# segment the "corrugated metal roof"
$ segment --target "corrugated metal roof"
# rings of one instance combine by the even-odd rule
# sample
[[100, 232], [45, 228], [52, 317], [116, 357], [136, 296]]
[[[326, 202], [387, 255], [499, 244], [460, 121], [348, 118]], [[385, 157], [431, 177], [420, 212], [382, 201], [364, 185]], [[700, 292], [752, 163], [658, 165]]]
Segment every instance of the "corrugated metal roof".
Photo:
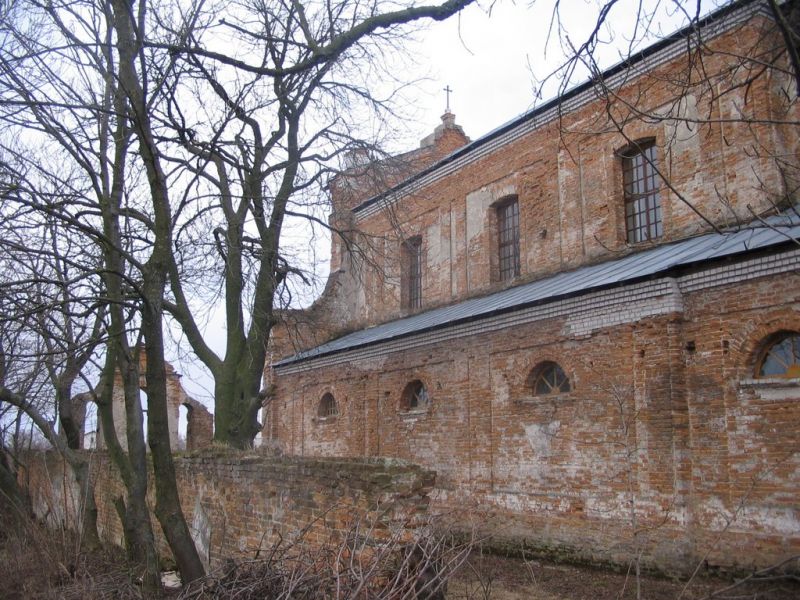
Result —
[[283, 366], [308, 359], [365, 346], [492, 315], [569, 296], [582, 294], [662, 274], [673, 269], [756, 251], [800, 238], [800, 216], [787, 213], [736, 231], [707, 234], [628, 255], [622, 258], [584, 267], [504, 290], [493, 294], [464, 301], [354, 332], [278, 362], [274, 366]]

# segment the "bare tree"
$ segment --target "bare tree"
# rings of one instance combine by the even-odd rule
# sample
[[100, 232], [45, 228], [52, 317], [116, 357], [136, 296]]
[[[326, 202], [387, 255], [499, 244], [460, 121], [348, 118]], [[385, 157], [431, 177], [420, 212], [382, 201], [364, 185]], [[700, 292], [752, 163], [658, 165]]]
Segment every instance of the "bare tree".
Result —
[[[172, 244], [183, 251], [172, 254], [169, 266], [171, 297], [163, 306], [180, 325], [196, 354], [215, 378], [215, 439], [238, 448], [250, 446], [260, 427], [256, 417], [270, 391], [260, 387], [270, 332], [277, 319], [274, 310], [292, 275], [303, 278], [303, 264], [292, 264], [284, 238], [288, 220], [302, 220], [327, 227], [323, 211], [326, 180], [343, 153], [375, 145], [358, 120], [385, 118], [386, 106], [373, 95], [363, 74], [380, 68], [381, 54], [397, 47], [402, 38], [400, 26], [423, 18], [444, 19], [470, 3], [462, 0], [386, 12], [383, 3], [376, 1], [362, 5], [344, 1], [306, 4], [293, 1], [242, 2], [235, 11], [218, 12], [224, 7], [199, 3], [184, 21], [169, 24], [167, 39], [145, 38], [144, 47], [166, 50], [176, 57], [169, 76], [164, 76], [165, 103], [154, 141], [175, 169], [176, 179], [186, 183], [175, 219], [180, 224]], [[192, 304], [199, 292], [196, 274], [209, 275], [220, 284], [224, 299], [226, 331], [224, 356], [215, 353], [204, 336]], [[236, 36], [241, 46], [240, 58], [211, 50], [218, 40]], [[204, 240], [205, 251], [193, 254], [182, 249], [200, 246], [196, 240]], [[191, 108], [203, 108], [198, 116], [185, 108], [186, 100]]]
[[[68, 2], [8, 1], [0, 26], [2, 38], [0, 100], [3, 162], [15, 162], [9, 173], [25, 173], [24, 181], [4, 181], [5, 219], [13, 228], [17, 209], [47, 216], [50, 227], [39, 230], [47, 240], [55, 228], [65, 228], [81, 247], [92, 248], [101, 260], [97, 306], [106, 306], [107, 320], [95, 321], [107, 341], [103, 374], [96, 396], [104, 434], [128, 492], [119, 510], [135, 554], [148, 565], [146, 586], [156, 588], [155, 555], [145, 501], [147, 486], [143, 417], [138, 400], [140, 346], [146, 351], [147, 437], [155, 472], [156, 515], [186, 582], [200, 577], [203, 571], [181, 510], [168, 435], [163, 328], [166, 310], [183, 326], [191, 345], [216, 378], [217, 439], [238, 447], [248, 446], [258, 430], [255, 416], [265, 396], [260, 385], [276, 294], [290, 273], [300, 271], [288, 262], [281, 246], [285, 220], [298, 214], [315, 221], [314, 211], [296, 211], [301, 201], [319, 193], [325, 173], [342, 149], [359, 137], [341, 113], [346, 103], [370, 93], [346, 80], [347, 71], [365, 64], [370, 40], [421, 18], [444, 19], [460, 10], [472, 0], [452, 0], [432, 6], [339, 2], [310, 4], [288, 1], [176, 6], [121, 0]], [[207, 272], [191, 268], [211, 257], [225, 290], [228, 334], [225, 357], [218, 357], [205, 342], [192, 309], [193, 294]], [[114, 436], [110, 386], [116, 371], [122, 374], [126, 403], [127, 455]], [[198, 248], [196, 234], [208, 215], [220, 215], [222, 225], [212, 230], [213, 251], [184, 260]], [[216, 114], [208, 123], [186, 120], [186, 101], [200, 109], [213, 93]], [[48, 251], [66, 261], [67, 247], [54, 246]], [[234, 52], [217, 52], [220, 42], [233, 43]], [[188, 92], [195, 87], [203, 92], [192, 97]]]
[[[146, 589], [159, 587], [157, 555], [146, 502], [147, 468], [141, 407], [139, 401], [139, 363], [128, 339], [137, 339], [134, 316], [139, 312], [135, 292], [138, 280], [132, 273], [138, 263], [135, 251], [143, 246], [146, 228], [134, 202], [125, 202], [125, 194], [135, 194], [136, 171], [130, 170], [130, 128], [124, 116], [126, 98], [117, 85], [111, 39], [112, 28], [101, 5], [79, 4], [67, 7], [43, 6], [33, 3], [13, 3], [3, 23], [4, 49], [0, 62], [4, 77], [2, 106], [4, 131], [2, 147], [5, 169], [4, 218], [8, 229], [23, 227], [22, 215], [34, 217], [34, 224], [18, 245], [20, 251], [32, 253], [31, 242], [40, 236], [53, 240], [53, 232], [64, 231], [48, 254], [65, 265], [68, 258], [64, 240], [79, 245], [83, 254], [93, 247], [98, 260], [93, 272], [102, 279], [93, 296], [85, 301], [108, 307], [108, 324], [103, 323], [103, 337], [107, 340], [105, 378], [97, 399], [107, 443], [127, 490], [126, 500], [118, 502], [131, 557], [147, 565]], [[121, 371], [125, 387], [128, 454], [123, 453], [115, 439], [110, 387], [115, 369]], [[86, 34], [96, 43], [80, 43], [80, 35]]]

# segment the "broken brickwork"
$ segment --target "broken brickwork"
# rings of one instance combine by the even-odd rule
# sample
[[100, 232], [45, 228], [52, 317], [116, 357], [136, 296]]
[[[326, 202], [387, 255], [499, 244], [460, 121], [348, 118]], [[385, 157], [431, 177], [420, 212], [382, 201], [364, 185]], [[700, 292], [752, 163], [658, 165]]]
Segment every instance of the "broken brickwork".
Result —
[[[433, 472], [395, 460], [371, 459], [324, 459], [254, 455], [200, 454], [175, 458], [175, 467], [181, 503], [201, 557], [207, 567], [215, 568], [232, 558], [254, 559], [259, 553], [263, 557], [277, 540], [292, 542], [303, 532], [303, 542], [312, 545], [343, 539], [357, 525], [362, 532], [370, 532], [373, 543], [381, 543], [403, 530], [409, 535], [425, 523], [435, 476]], [[57, 453], [30, 453], [26, 460], [27, 469], [23, 474], [29, 481], [35, 515], [49, 523], [74, 524], [79, 494], [71, 470]], [[109, 457], [103, 452], [87, 453], [98, 506], [98, 526], [103, 540], [123, 545], [122, 528], [113, 500], [125, 494], [123, 484]], [[160, 552], [168, 557], [169, 551], [158, 526], [154, 523]], [[154, 503], [151, 472], [149, 503]], [[393, 539], [406, 540], [402, 535]]]

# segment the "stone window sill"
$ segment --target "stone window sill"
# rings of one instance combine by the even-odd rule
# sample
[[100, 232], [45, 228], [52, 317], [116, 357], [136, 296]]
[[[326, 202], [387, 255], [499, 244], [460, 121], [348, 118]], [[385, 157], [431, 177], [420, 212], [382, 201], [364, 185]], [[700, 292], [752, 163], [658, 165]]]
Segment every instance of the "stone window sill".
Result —
[[332, 415], [334, 416], [322, 417], [314, 417], [314, 422], [318, 424], [326, 424], [335, 422], [338, 418], [338, 415]]
[[800, 378], [791, 378], [769, 377], [767, 378], [755, 378], [743, 379], [739, 381], [739, 386], [742, 387], [767, 388], [785, 388], [800, 387]]
[[740, 391], [745, 394], [751, 394], [763, 402], [784, 402], [788, 401], [793, 402], [800, 398], [800, 378], [751, 378], [738, 381]]
[[423, 417], [429, 414], [429, 410], [426, 408], [422, 409], [406, 410], [399, 412], [400, 417], [405, 420], [415, 420]]
[[522, 405], [535, 405], [547, 402], [562, 402], [570, 400], [572, 396], [571, 392], [565, 392], [567, 393], [541, 395], [525, 397], [517, 399], [515, 403]]

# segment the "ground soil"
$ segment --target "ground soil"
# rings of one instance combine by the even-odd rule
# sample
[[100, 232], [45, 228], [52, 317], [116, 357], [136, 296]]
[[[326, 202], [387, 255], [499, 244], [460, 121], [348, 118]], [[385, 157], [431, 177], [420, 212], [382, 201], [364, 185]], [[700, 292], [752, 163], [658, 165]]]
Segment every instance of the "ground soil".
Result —
[[[489, 598], [493, 600], [610, 600], [636, 598], [636, 583], [633, 575], [592, 568], [489, 556], [475, 556], [449, 582], [447, 600], [483, 600]], [[740, 585], [726, 591], [737, 580], [730, 578], [711, 577], [703, 573], [689, 582], [651, 576], [641, 577], [641, 598], [648, 600], [698, 600], [706, 598], [764, 600], [800, 600], [800, 581], [783, 578]]]
[[[140, 598], [137, 569], [126, 564], [122, 548], [107, 546], [88, 552], [71, 534], [45, 529], [29, 521], [9, 528], [0, 510], [0, 598], [55, 600], [132, 600]], [[636, 598], [636, 582], [633, 576], [604, 570], [529, 560], [473, 555], [448, 582], [447, 600], [623, 600]], [[800, 577], [790, 580], [785, 577], [737, 587], [724, 592], [735, 581], [702, 574], [688, 583], [645, 575], [641, 580], [641, 598], [648, 600], [699, 600], [709, 598], [717, 600], [747, 599], [752, 600], [800, 600]], [[800, 557], [787, 566], [797, 574], [800, 567]], [[174, 592], [164, 597], [176, 597]]]

